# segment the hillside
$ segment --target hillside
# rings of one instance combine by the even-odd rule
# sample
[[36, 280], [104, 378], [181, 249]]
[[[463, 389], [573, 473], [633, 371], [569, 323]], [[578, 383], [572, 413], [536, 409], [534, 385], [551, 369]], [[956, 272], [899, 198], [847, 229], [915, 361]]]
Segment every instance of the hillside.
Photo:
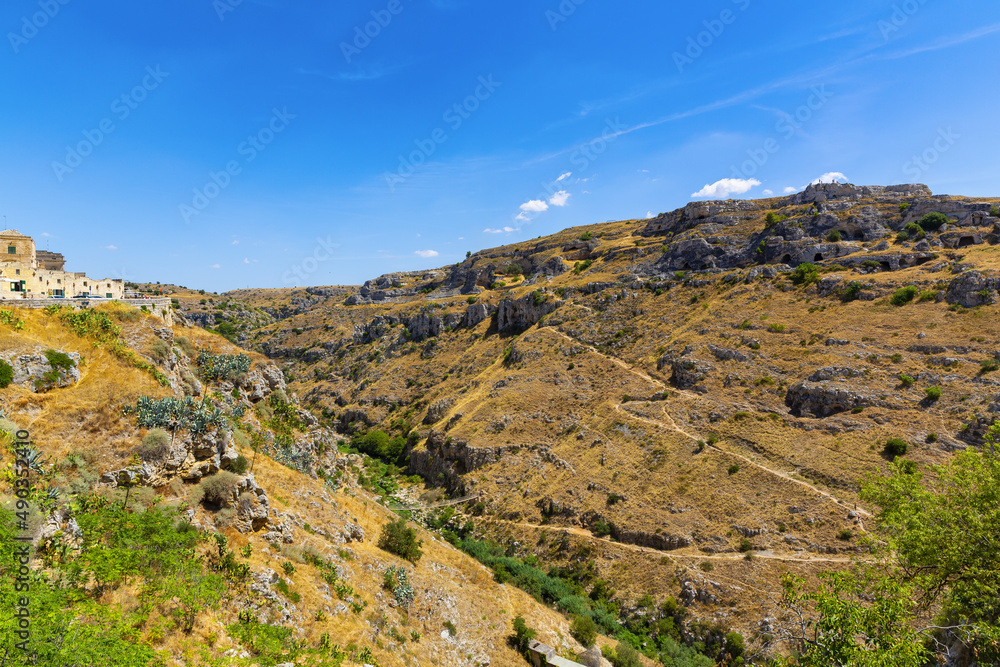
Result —
[[[3, 620], [5, 649], [24, 664], [135, 665], [272, 665], [276, 664], [351, 665], [513, 664], [520, 659], [506, 642], [515, 616], [529, 617], [541, 640], [573, 655], [583, 650], [569, 635], [566, 619], [515, 588], [494, 584], [490, 571], [437, 536], [418, 528], [424, 554], [414, 565], [376, 546], [383, 527], [396, 517], [357, 481], [364, 473], [363, 457], [338, 451], [335, 435], [287, 398], [281, 372], [260, 355], [239, 356], [240, 350], [216, 335], [192, 327], [176, 333], [156, 317], [110, 303], [88, 311], [3, 309], [0, 327], [0, 357], [13, 371], [12, 383], [0, 390], [0, 431], [8, 473], [22, 454], [30, 459], [27, 528], [6, 522], [16, 508], [9, 476], [4, 483], [5, 604], [14, 605], [14, 536], [29, 534], [38, 552], [30, 559], [32, 635], [25, 649], [15, 646], [17, 618]], [[412, 593], [404, 605], [383, 582], [389, 566], [407, 571]], [[29, 453], [14, 438], [21, 430], [30, 432]]]
[[412, 472], [454, 494], [483, 494], [485, 525], [495, 538], [517, 544], [522, 555], [569, 564], [538, 536], [558, 530], [595, 549], [596, 570], [629, 602], [650, 594], [657, 602], [673, 597], [685, 601], [696, 616], [725, 623], [751, 637], [767, 635], [768, 621], [781, 573], [837, 568], [857, 555], [870, 511], [856, 496], [862, 480], [888, 468], [887, 441], [900, 438], [908, 444], [907, 458], [919, 466], [945, 462], [955, 450], [978, 444], [1000, 409], [998, 305], [998, 200], [934, 195], [924, 186], [860, 187], [828, 183], [782, 199], [695, 203], [652, 219], [599, 224], [472, 254], [462, 263], [433, 271], [387, 274], [359, 286], [244, 291], [179, 300], [187, 319], [211, 326], [228, 322], [232, 339], [276, 361], [289, 376], [289, 389], [347, 439], [377, 428], [391, 435], [420, 434], [400, 458]]
[[[817, 574], [871, 558], [864, 539], [878, 511], [858, 496], [864, 481], [886, 474], [898, 453], [929, 478], [959, 450], [979, 447], [1000, 411], [1000, 200], [934, 195], [924, 186], [862, 187], [827, 183], [781, 199], [695, 203], [650, 219], [595, 224], [476, 253], [438, 270], [387, 274], [359, 286], [240, 290], [219, 295], [173, 285], [130, 285], [174, 298], [174, 324], [114, 303], [83, 311], [0, 308], [0, 358], [11, 368], [11, 383], [0, 391], [7, 508], [17, 509], [12, 487], [18, 455], [32, 458], [29, 532], [35, 542], [33, 651], [70, 665], [62, 639], [75, 637], [78, 664], [252, 665], [528, 665], [509, 640], [518, 615], [562, 656], [608, 666], [578, 642], [581, 618], [596, 621], [598, 646], [634, 645], [649, 665], [736, 665], [787, 652], [781, 579], [793, 573], [814, 584]], [[422, 542], [423, 556], [411, 563], [377, 546], [398, 512]], [[16, 443], [18, 429], [30, 430], [31, 452]], [[4, 514], [5, 545], [19, 526]], [[402, 567], [412, 586], [412, 603], [397, 569]], [[13, 651], [12, 620], [3, 633]]]

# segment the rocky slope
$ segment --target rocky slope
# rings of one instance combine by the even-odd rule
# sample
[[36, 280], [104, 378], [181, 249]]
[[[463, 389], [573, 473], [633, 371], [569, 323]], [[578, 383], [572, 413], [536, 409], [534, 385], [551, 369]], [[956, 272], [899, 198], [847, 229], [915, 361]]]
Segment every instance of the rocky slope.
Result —
[[[247, 328], [241, 344], [276, 360], [290, 377], [289, 389], [328, 418], [343, 438], [375, 428], [394, 434], [413, 427], [421, 438], [406, 454], [412, 472], [455, 493], [482, 493], [494, 530], [531, 552], [541, 526], [559, 526], [600, 550], [599, 569], [628, 596], [683, 597], [699, 615], [728, 621], [752, 634], [766, 615], [754, 590], [776, 594], [778, 574], [791, 567], [813, 572], [854, 555], [868, 509], [857, 505], [858, 484], [887, 465], [882, 449], [889, 438], [904, 438], [911, 446], [907, 456], [920, 465], [943, 461], [953, 450], [977, 443], [1000, 409], [1000, 375], [990, 370], [1000, 354], [997, 312], [1000, 226], [996, 200], [934, 195], [924, 186], [862, 187], [828, 183], [782, 199], [695, 203], [652, 219], [594, 225], [474, 254], [459, 264], [428, 272], [388, 274], [355, 288], [231, 292], [223, 297], [247, 310], [268, 305], [282, 317], [271, 325]], [[710, 579], [692, 596], [683, 582]], [[716, 558], [713, 579], [696, 566]], [[759, 556], [752, 564], [740, 559], [748, 544]], [[941, 387], [941, 398], [928, 398], [930, 387]], [[592, 535], [610, 533], [615, 543]]]

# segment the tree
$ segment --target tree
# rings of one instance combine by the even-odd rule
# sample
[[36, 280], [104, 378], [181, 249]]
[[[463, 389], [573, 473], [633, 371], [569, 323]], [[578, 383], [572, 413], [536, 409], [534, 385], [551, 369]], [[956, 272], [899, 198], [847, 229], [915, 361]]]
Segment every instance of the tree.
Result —
[[573, 621], [570, 628], [570, 632], [577, 641], [586, 648], [588, 648], [593, 645], [596, 639], [597, 631], [596, 625], [592, 618], [588, 616], [576, 616]]
[[520, 614], [514, 620], [513, 625], [514, 635], [510, 638], [515, 648], [523, 655], [527, 653], [529, 646], [536, 636], [536, 631], [527, 627], [525, 620]]
[[383, 528], [378, 543], [378, 547], [416, 564], [422, 555], [420, 548], [423, 542], [416, 538], [416, 530], [407, 526], [405, 520], [401, 518], [397, 521], [387, 524]]
[[933, 231], [950, 222], [948, 218], [944, 214], [937, 212], [933, 213], [930, 213], [922, 217], [917, 223], [921, 228], [927, 231]]
[[[966, 449], [945, 465], [930, 467], [933, 477], [926, 478], [900, 459], [892, 466], [890, 475], [867, 484], [860, 497], [880, 507], [875, 519], [877, 535], [867, 541], [875, 559], [848, 572], [824, 574], [821, 589], [804, 594], [801, 579], [786, 577], [784, 604], [799, 625], [791, 634], [801, 653], [795, 665], [873, 665], [889, 667], [919, 667], [936, 657], [954, 664], [1000, 664], [1000, 521], [1000, 420], [990, 428], [983, 450]], [[813, 611], [819, 618], [809, 627]]]

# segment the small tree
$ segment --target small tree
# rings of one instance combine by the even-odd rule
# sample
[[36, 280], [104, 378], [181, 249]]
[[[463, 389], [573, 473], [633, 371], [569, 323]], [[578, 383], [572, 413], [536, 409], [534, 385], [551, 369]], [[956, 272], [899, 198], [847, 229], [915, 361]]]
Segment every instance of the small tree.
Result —
[[944, 214], [937, 212], [933, 213], [930, 213], [922, 217], [917, 224], [923, 229], [927, 231], [935, 231], [944, 225], [949, 223], [949, 219]]
[[4, 360], [0, 359], [0, 389], [5, 389], [13, 382], [14, 374], [13, 367]]
[[378, 543], [378, 547], [416, 564], [422, 555], [421, 549], [422, 541], [417, 539], [415, 529], [407, 527], [405, 520], [401, 518], [397, 521], [387, 524], [383, 528]]
[[570, 632], [577, 641], [586, 648], [593, 646], [596, 639], [597, 629], [595, 622], [588, 616], [576, 616], [573, 621], [570, 628]]
[[526, 654], [529, 646], [536, 636], [536, 631], [527, 627], [525, 620], [522, 616], [518, 616], [514, 619], [513, 626], [514, 633], [511, 640], [517, 650], [522, 654]]

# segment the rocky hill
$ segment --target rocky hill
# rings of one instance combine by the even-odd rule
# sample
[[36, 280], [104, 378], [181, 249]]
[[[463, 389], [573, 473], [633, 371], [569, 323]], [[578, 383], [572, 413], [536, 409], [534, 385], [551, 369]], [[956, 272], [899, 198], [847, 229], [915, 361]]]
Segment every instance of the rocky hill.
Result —
[[[400, 436], [415, 431], [400, 459], [412, 473], [455, 494], [483, 494], [485, 527], [524, 555], [569, 564], [538, 536], [555, 531], [594, 549], [597, 570], [626, 600], [678, 598], [697, 616], [738, 628], [748, 636], [767, 634], [770, 611], [760, 594], [776, 597], [781, 572], [812, 573], [850, 561], [871, 511], [856, 496], [862, 479], [887, 467], [886, 442], [900, 438], [917, 465], [943, 462], [956, 450], [978, 443], [1000, 411], [1000, 331], [998, 327], [1000, 200], [933, 195], [925, 185], [866, 187], [825, 183], [783, 198], [695, 203], [651, 219], [599, 224], [472, 254], [463, 262], [433, 271], [386, 274], [357, 287], [235, 291], [221, 296], [220, 319], [232, 321], [235, 341], [276, 361], [289, 376], [289, 389], [348, 440], [375, 429]], [[263, 326], [242, 323], [238, 311], [267, 308], [277, 321]], [[182, 299], [182, 312], [196, 314], [205, 307]]]

